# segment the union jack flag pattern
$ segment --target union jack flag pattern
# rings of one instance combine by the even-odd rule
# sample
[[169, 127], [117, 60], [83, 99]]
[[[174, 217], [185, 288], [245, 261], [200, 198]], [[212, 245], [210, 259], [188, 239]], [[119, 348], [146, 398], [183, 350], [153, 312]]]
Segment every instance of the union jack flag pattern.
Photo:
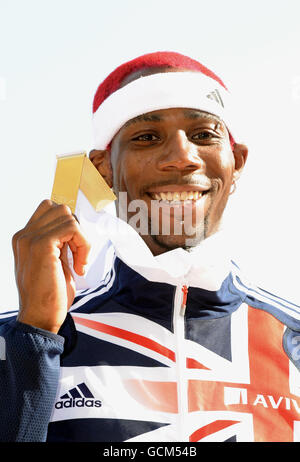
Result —
[[[245, 442], [300, 441], [300, 379], [298, 367], [297, 348], [300, 311], [299, 307], [245, 282], [235, 264], [217, 291], [183, 285], [174, 286], [148, 281], [116, 258], [113, 269], [98, 289], [82, 291], [75, 301], [68, 320], [70, 326], [75, 323], [77, 334], [76, 345], [62, 358], [59, 385], [48, 431], [48, 440], [114, 441], [143, 442], [179, 441], [200, 442], [230, 441]], [[85, 394], [80, 390], [85, 386]]]

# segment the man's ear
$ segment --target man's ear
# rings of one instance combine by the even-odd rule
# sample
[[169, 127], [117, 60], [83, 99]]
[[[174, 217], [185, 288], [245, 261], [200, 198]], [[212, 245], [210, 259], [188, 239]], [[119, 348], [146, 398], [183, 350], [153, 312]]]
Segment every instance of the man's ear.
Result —
[[247, 146], [243, 144], [239, 144], [235, 143], [233, 149], [233, 153], [235, 161], [235, 170], [234, 168], [233, 178], [235, 181], [238, 180], [241, 175], [242, 172], [246, 162], [248, 155], [248, 150]]
[[112, 187], [113, 183], [113, 174], [111, 164], [110, 155], [110, 151], [108, 150], [97, 150], [93, 149], [89, 154], [89, 157], [91, 161], [96, 168], [104, 179], [110, 188]]

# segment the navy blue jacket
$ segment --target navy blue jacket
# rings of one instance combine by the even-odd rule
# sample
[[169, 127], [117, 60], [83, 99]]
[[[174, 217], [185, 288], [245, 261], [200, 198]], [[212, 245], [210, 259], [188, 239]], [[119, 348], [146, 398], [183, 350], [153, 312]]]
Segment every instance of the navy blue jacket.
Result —
[[111, 270], [97, 288], [80, 291], [58, 335], [16, 321], [16, 312], [0, 314], [0, 441], [293, 441], [300, 437], [300, 376], [299, 372], [300, 344], [300, 307], [246, 282], [235, 263], [218, 289], [214, 290], [182, 284], [175, 285], [147, 280], [116, 257]]

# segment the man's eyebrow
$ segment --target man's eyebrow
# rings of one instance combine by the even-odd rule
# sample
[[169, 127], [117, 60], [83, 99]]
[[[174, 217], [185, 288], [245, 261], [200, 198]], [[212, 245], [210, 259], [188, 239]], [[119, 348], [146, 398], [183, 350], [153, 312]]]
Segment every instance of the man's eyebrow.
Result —
[[163, 119], [163, 117], [159, 115], [153, 114], [142, 114], [126, 122], [123, 127], [127, 127], [135, 123], [142, 122], [155, 122], [162, 121]]
[[217, 123], [222, 123], [222, 121], [218, 116], [205, 112], [197, 110], [188, 110], [184, 111], [184, 116], [189, 119], [199, 119], [204, 118], [209, 119], [216, 122]]
[[[190, 109], [188, 109], [184, 111], [184, 116], [189, 119], [208, 119], [216, 123], [217, 124], [222, 124], [222, 120], [217, 116], [203, 111]], [[161, 115], [155, 114], [142, 114], [138, 116], [133, 118], [126, 122], [123, 126], [123, 128], [126, 128], [136, 123], [141, 122], [159, 122], [166, 119]]]

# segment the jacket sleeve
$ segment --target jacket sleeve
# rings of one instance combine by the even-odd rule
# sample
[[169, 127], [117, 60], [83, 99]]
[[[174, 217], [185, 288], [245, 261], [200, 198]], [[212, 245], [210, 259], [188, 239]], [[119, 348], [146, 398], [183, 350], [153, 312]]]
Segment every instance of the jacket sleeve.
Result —
[[60, 364], [60, 357], [64, 349], [64, 337], [17, 321], [15, 316], [5, 318], [2, 314], [0, 321], [0, 442], [39, 442], [46, 441], [48, 425], [55, 399], [59, 376]]

